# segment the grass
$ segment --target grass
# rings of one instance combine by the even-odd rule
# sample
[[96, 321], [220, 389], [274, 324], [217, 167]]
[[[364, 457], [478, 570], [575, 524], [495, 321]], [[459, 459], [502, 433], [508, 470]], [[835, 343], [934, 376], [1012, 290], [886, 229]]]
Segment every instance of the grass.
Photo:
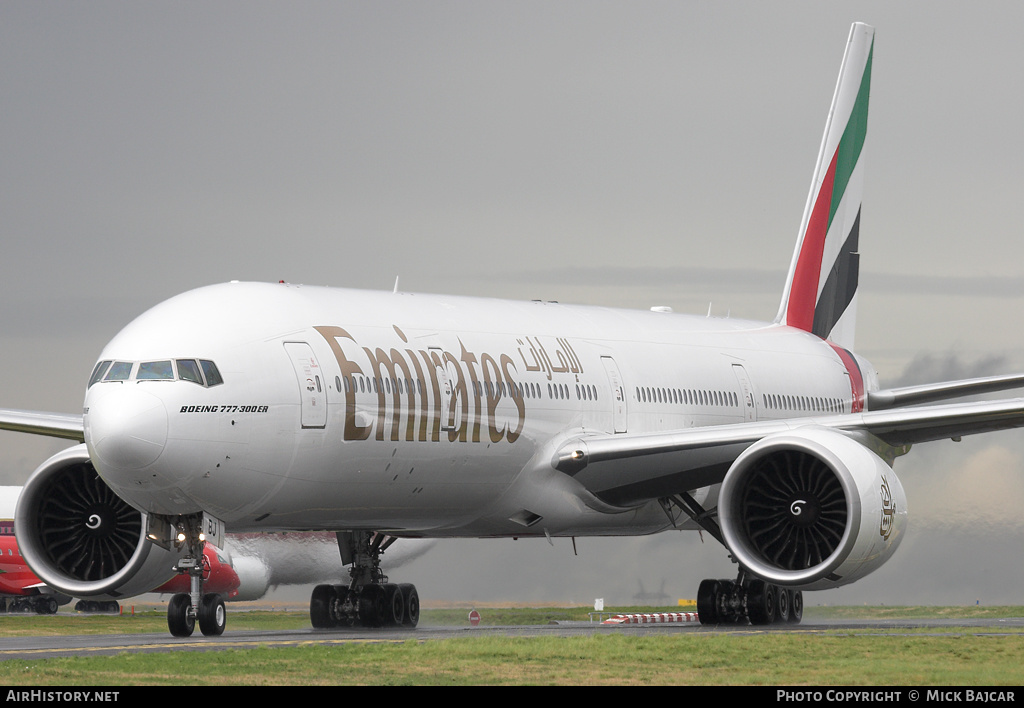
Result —
[[117, 686], [188, 685], [782, 685], [947, 685], [976, 686], [1019, 685], [1024, 677], [1024, 637], [844, 636], [805, 637], [793, 634], [632, 636], [624, 633], [562, 638], [481, 637], [420, 642], [412, 641], [233, 650], [204, 653], [198, 670], [195, 653], [126, 653], [118, 656], [18, 661], [4, 677], [7, 685]]
[[[84, 657], [3, 662], [4, 683], [10, 686], [269, 685], [799, 685], [955, 686], [1018, 685], [1024, 681], [1024, 632], [985, 637], [969, 633], [907, 634], [882, 630], [811, 633], [764, 632], [724, 633], [671, 632], [640, 635], [627, 630], [570, 637], [519, 637], [484, 635], [426, 641], [390, 639], [382, 632], [381, 641], [337, 642], [278, 648], [264, 647], [204, 652], [198, 670], [194, 652], [127, 653], [114, 657]], [[155, 610], [122, 617], [0, 617], [0, 637], [16, 633], [165, 632], [163, 612]], [[1024, 616], [1024, 608], [830, 608], [808, 607], [805, 618], [888, 618]], [[586, 621], [588, 608], [481, 608], [482, 625], [542, 624], [554, 620]], [[304, 612], [231, 612], [228, 630], [308, 628]], [[423, 611], [423, 625], [468, 626], [468, 608]], [[622, 608], [649, 612], [652, 608]]]
[[984, 619], [1018, 617], [1024, 617], [1024, 607], [1010, 606], [991, 606], [971, 605], [969, 606], [895, 606], [891, 607], [881, 606], [868, 607], [850, 606], [817, 606], [805, 609], [805, 616], [820, 619], [936, 619]]

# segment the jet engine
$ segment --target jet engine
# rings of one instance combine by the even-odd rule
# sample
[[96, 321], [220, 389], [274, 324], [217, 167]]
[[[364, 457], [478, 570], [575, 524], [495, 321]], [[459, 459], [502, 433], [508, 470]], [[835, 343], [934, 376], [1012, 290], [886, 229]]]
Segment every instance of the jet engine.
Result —
[[53, 589], [77, 597], [101, 597], [115, 599], [147, 592], [174, 577], [173, 567], [185, 551], [167, 550], [146, 539], [148, 518], [116, 495], [97, 474], [91, 463], [86, 446], [82, 444], [60, 452], [43, 463], [31, 476], [21, 492], [15, 513], [15, 533], [23, 556], [39, 578]]
[[895, 551], [905, 530], [907, 511], [904, 490], [890, 466], [869, 448], [839, 432], [822, 428], [809, 427], [763, 438], [737, 458], [722, 481], [719, 503], [719, 519], [726, 544], [740, 565], [771, 584], [809, 590], [833, 588], [852, 582], [879, 568]]

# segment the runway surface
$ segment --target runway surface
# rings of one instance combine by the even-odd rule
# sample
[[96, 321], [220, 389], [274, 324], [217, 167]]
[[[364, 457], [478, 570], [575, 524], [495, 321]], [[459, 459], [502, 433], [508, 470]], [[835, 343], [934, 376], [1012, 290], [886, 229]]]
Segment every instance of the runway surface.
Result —
[[703, 626], [697, 623], [612, 625], [583, 622], [566, 622], [550, 625], [494, 627], [441, 627], [421, 626], [413, 630], [382, 630], [378, 629], [238, 631], [227, 630], [221, 637], [205, 637], [198, 633], [189, 638], [175, 638], [163, 633], [143, 634], [69, 635], [60, 636], [4, 638], [0, 644], [0, 661], [79, 656], [107, 656], [127, 652], [205, 651], [249, 648], [258, 646], [277, 647], [375, 642], [425, 641], [487, 635], [520, 636], [573, 636], [604, 633], [641, 635], [682, 633], [699, 634], [706, 633], [761, 634], [772, 632], [836, 634], [845, 631], [861, 633], [875, 629], [890, 634], [903, 630], [916, 634], [923, 629], [931, 630], [931, 634], [1014, 636], [1024, 634], [1024, 618], [1005, 619], [847, 620], [761, 627], [738, 625]]

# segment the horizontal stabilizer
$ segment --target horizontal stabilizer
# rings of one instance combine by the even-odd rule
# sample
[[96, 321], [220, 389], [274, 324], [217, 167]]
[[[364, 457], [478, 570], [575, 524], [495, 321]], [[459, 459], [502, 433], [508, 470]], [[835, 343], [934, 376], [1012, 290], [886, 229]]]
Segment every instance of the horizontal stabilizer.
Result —
[[938, 402], [950, 399], [1015, 389], [1024, 387], [1024, 374], [1014, 374], [904, 387], [878, 391], [868, 392], [868, 410], [884, 410], [904, 406]]

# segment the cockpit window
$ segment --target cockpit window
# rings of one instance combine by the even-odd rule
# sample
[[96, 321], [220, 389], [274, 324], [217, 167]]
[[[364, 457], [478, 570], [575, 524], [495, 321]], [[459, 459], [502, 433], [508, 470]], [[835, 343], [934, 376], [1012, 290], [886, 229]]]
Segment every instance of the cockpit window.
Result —
[[132, 362], [104, 360], [98, 363], [94, 369], [89, 382], [90, 387], [98, 382], [119, 382], [133, 380], [138, 382], [147, 381], [171, 381], [178, 380], [191, 382], [208, 388], [224, 383], [223, 379], [215, 363], [209, 360], [183, 359], [169, 360], [145, 361], [140, 363]]
[[170, 360], [162, 360], [164, 361], [142, 362], [136, 376], [136, 380], [174, 380], [174, 375]]
[[190, 359], [186, 360], [180, 359], [176, 361], [179, 379], [196, 383], [200, 385], [204, 383], [198, 366], [195, 360]]
[[201, 367], [206, 378], [207, 386], [213, 387], [224, 382], [214, 362], [207, 360], [198, 360]]
[[133, 362], [121, 362], [119, 361], [112, 364], [103, 380], [106, 381], [120, 381], [127, 380], [130, 376], [133, 365]]
[[112, 362], [108, 360], [98, 362], [90, 378], [88, 386], [89, 387], [101, 380]]

